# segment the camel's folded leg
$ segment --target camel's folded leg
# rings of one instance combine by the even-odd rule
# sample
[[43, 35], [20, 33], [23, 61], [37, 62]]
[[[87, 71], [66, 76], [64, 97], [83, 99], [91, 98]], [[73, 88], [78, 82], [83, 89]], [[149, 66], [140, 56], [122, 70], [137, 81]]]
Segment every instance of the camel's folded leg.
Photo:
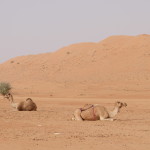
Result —
[[100, 117], [100, 120], [113, 121], [115, 120], [112, 118], [106, 118]]
[[74, 118], [73, 116], [72, 120], [83, 121], [83, 119], [81, 117], [81, 109], [76, 109], [74, 112]]

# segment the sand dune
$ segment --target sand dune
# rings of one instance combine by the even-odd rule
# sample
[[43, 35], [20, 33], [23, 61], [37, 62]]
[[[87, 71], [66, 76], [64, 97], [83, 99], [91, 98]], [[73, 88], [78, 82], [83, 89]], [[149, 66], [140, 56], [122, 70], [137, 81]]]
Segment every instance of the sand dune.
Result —
[[149, 98], [150, 96], [150, 51], [150, 35], [139, 35], [137, 36], [111, 36], [104, 40], [97, 43], [81, 43], [75, 44], [62, 48], [55, 52], [36, 55], [23, 56], [14, 58], [0, 65], [1, 72], [0, 77], [1, 81], [6, 81], [11, 83], [13, 87], [14, 94], [23, 95], [47, 96], [56, 97], [109, 97], [116, 98], [121, 96], [124, 97], [136, 97]]

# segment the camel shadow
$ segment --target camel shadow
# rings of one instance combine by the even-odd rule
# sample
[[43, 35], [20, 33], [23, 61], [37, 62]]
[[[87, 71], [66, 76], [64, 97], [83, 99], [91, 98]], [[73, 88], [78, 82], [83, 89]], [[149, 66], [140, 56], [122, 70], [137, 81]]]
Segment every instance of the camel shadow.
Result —
[[114, 120], [121, 121], [136, 121], [145, 120], [143, 119], [126, 119], [122, 120], [120, 119], [116, 119]]

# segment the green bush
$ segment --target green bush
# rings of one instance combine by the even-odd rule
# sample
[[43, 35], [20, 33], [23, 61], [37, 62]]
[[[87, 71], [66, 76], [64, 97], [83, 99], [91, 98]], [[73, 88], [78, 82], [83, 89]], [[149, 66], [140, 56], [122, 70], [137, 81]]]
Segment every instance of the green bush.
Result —
[[4, 96], [9, 93], [12, 88], [10, 84], [5, 82], [0, 82], [0, 94], [2, 94]]

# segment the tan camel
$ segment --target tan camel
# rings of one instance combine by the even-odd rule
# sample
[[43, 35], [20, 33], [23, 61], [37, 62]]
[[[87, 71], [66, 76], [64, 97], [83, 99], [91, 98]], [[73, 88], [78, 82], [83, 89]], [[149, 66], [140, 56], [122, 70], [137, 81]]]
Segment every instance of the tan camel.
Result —
[[22, 101], [18, 103], [14, 103], [14, 100], [12, 94], [8, 93], [10, 94], [8, 94], [4, 97], [6, 98], [11, 102], [11, 106], [17, 110], [20, 111], [36, 111], [37, 110], [37, 106], [36, 105], [32, 100], [31, 98], [28, 98], [24, 101]]
[[99, 120], [107, 120], [111, 121], [115, 120], [112, 118], [115, 117], [118, 113], [122, 107], [126, 107], [127, 105], [126, 103], [118, 102], [116, 102], [113, 110], [112, 111], [108, 111], [104, 106], [100, 106], [99, 104], [86, 104], [83, 108], [79, 108], [74, 111], [74, 118], [73, 116], [72, 120], [76, 120], [81, 121], [88, 120], [92, 121]]

